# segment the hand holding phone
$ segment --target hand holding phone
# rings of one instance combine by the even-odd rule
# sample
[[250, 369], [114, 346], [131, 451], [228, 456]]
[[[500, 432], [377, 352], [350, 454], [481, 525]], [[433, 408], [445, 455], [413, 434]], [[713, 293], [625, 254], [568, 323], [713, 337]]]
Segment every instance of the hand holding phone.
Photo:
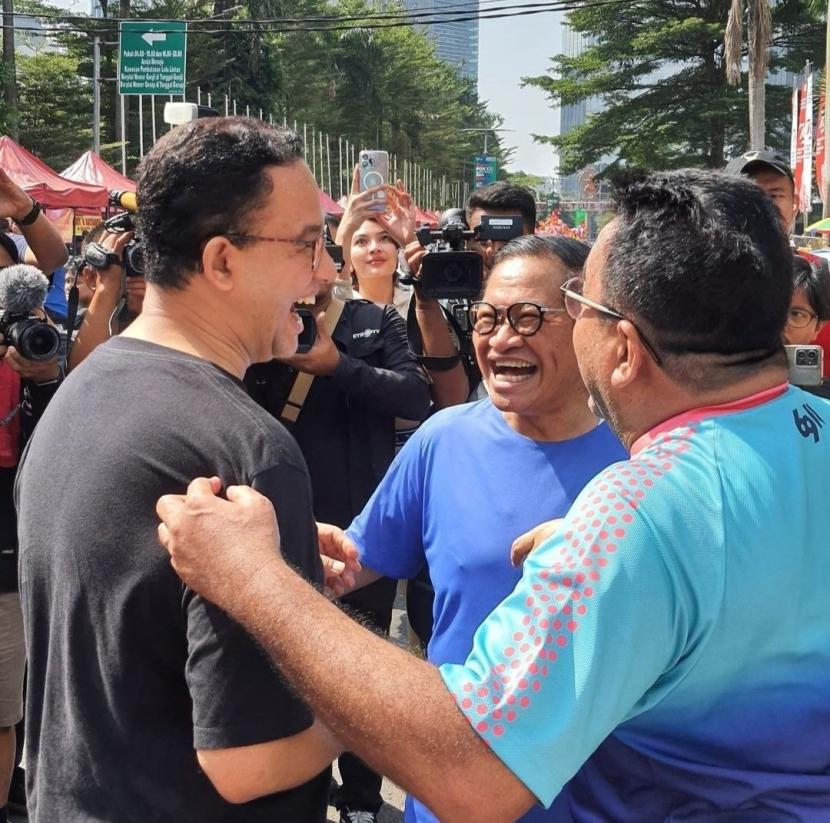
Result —
[[[358, 163], [360, 192], [372, 188], [386, 185], [389, 180], [389, 152], [376, 150], [361, 150]], [[375, 203], [370, 210], [381, 212], [386, 211], [386, 192], [382, 190], [375, 193], [372, 198]]]

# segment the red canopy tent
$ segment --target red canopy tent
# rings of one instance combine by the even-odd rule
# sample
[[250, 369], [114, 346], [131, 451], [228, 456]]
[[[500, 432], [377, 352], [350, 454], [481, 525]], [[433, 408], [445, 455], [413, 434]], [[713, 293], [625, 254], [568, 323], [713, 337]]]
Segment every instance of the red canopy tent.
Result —
[[344, 215], [344, 208], [339, 205], [326, 193], [321, 189], [319, 194], [322, 207], [327, 215], [338, 217]]
[[105, 207], [108, 200], [107, 188], [64, 179], [35, 156], [17, 144], [7, 136], [1, 136], [0, 141], [0, 165], [12, 179], [16, 183], [45, 207], [52, 209], [83, 208], [92, 209]]
[[136, 191], [136, 183], [118, 172], [95, 153], [88, 150], [71, 165], [61, 173], [62, 178], [103, 187], [110, 191]]

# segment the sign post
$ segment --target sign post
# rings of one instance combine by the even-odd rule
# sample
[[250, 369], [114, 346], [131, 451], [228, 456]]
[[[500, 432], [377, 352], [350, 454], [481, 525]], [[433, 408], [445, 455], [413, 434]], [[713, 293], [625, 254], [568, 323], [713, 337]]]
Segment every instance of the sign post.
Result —
[[182, 21], [122, 21], [119, 25], [119, 93], [123, 95], [151, 95], [164, 94], [185, 96], [185, 86], [187, 23]]
[[488, 155], [474, 155], [475, 181], [475, 188], [477, 189], [495, 182], [497, 175], [497, 157]]

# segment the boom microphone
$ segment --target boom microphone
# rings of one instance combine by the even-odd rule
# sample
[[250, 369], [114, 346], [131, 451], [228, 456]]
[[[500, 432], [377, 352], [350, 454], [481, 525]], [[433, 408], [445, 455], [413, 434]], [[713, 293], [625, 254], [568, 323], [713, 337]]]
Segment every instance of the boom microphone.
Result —
[[33, 310], [43, 306], [49, 289], [49, 282], [47, 278], [40, 270], [33, 266], [24, 264], [17, 264], [0, 269], [0, 308], [13, 315], [27, 315]]

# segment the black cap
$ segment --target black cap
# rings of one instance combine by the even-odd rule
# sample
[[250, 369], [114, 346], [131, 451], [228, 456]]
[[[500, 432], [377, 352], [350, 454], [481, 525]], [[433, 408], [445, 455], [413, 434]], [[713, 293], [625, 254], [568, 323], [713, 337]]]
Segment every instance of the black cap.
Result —
[[772, 169], [778, 173], [786, 176], [794, 182], [794, 176], [787, 159], [780, 153], [769, 150], [749, 151], [729, 161], [726, 167], [727, 172], [735, 174], [751, 174], [752, 171], [765, 166]]

